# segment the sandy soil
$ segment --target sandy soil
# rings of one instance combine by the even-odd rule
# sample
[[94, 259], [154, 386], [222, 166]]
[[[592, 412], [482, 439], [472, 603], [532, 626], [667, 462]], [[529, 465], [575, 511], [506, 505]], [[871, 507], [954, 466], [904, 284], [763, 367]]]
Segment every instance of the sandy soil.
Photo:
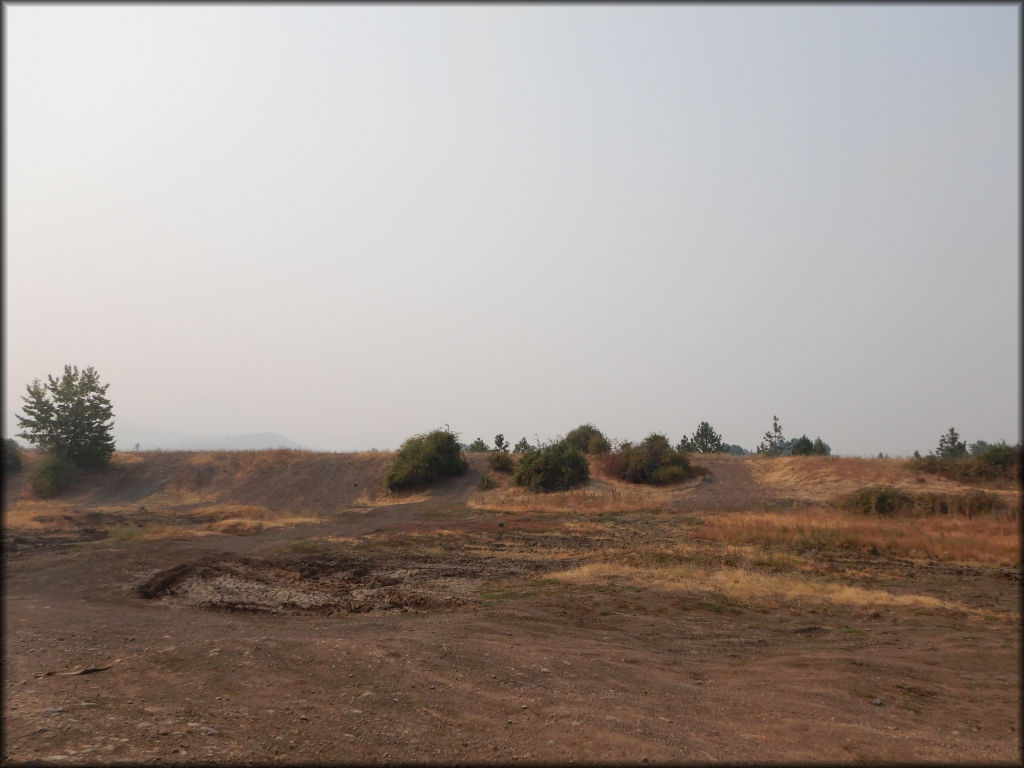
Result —
[[[894, 559], [859, 553], [814, 564], [820, 574], [866, 587], [914, 591], [971, 606], [971, 611], [781, 602], [773, 608], [696, 591], [644, 589], [613, 579], [588, 585], [549, 578], [625, 541], [643, 547], [677, 534], [681, 521], [779, 503], [780, 490], [757, 482], [747, 460], [712, 456], [706, 481], [678, 493], [658, 514], [617, 509], [586, 514], [495, 510], [470, 506], [483, 464], [432, 494], [389, 499], [378, 491], [385, 456], [355, 460], [325, 454], [312, 469], [295, 457], [288, 473], [307, 479], [297, 507], [280, 494], [273, 468], [263, 470], [267, 494], [244, 481], [264, 459], [231, 469], [220, 460], [156, 458], [76, 497], [60, 510], [70, 518], [64, 528], [5, 528], [4, 761], [73, 763], [604, 762], [1020, 762], [1020, 570]], [[156, 509], [199, 527], [210, 504], [229, 501], [318, 513], [318, 522], [267, 528], [253, 534], [113, 539], [111, 526]], [[17, 490], [4, 499], [11, 515], [18, 511]], [[206, 488], [203, 503], [181, 500]]]

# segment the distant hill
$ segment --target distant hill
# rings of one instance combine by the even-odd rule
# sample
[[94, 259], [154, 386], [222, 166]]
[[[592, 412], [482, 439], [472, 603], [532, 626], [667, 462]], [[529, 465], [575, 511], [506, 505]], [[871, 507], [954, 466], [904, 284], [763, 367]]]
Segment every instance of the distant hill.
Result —
[[127, 425], [123, 427], [115, 423], [114, 433], [116, 449], [120, 451], [132, 451], [137, 444], [140, 450], [256, 450], [279, 448], [300, 449], [304, 447], [277, 432], [216, 435], [185, 433]]

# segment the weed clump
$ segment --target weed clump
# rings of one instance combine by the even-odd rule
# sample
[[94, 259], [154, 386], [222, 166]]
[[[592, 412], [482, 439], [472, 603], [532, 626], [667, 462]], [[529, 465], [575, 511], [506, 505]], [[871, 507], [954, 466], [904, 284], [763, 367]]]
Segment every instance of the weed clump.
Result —
[[484, 472], [478, 482], [478, 489], [484, 491], [493, 489], [497, 487], [497, 483], [489, 472]]
[[653, 433], [636, 446], [627, 441], [620, 444], [616, 449], [602, 457], [602, 468], [609, 475], [630, 482], [642, 484], [662, 485], [681, 482], [706, 472], [706, 468], [691, 465], [687, 454], [682, 450], [672, 447], [665, 435]]
[[521, 454], [513, 476], [514, 481], [517, 485], [524, 486], [535, 492], [546, 491], [566, 490], [586, 482], [589, 478], [589, 467], [585, 456], [579, 449], [563, 440], [537, 449], [531, 449]]
[[386, 485], [389, 490], [399, 490], [426, 486], [443, 477], [463, 475], [467, 470], [469, 465], [463, 457], [456, 435], [448, 430], [436, 430], [429, 433], [414, 436], [406, 440], [399, 449], [395, 459], [386, 474]]

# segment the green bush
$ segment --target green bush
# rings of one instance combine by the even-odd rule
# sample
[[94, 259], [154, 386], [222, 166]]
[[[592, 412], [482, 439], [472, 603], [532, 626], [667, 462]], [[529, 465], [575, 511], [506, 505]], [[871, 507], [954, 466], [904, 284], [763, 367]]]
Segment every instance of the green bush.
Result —
[[637, 445], [624, 441], [613, 451], [603, 457], [602, 466], [605, 472], [614, 477], [635, 483], [662, 485], [684, 481], [707, 471], [702, 467], [691, 466], [687, 453], [671, 446], [665, 435], [654, 433]]
[[489, 490], [497, 487], [497, 483], [491, 475], [488, 472], [484, 472], [478, 482], [478, 488], [481, 490]]
[[45, 456], [29, 471], [27, 478], [36, 495], [42, 498], [49, 498], [55, 496], [70, 485], [77, 478], [77, 470], [69, 461], [52, 456]]
[[521, 454], [513, 476], [514, 481], [517, 485], [524, 486], [535, 492], [545, 491], [566, 490], [589, 480], [589, 467], [584, 453], [563, 440], [537, 449], [531, 449]]
[[488, 458], [490, 468], [498, 472], [510, 473], [514, 471], [516, 463], [514, 457], [506, 451], [498, 450], [494, 450], [489, 453]]
[[1021, 480], [1022, 452], [1022, 445], [1010, 446], [1003, 443], [987, 447], [973, 456], [957, 458], [947, 457], [930, 454], [924, 457], [918, 454], [907, 464], [910, 468], [965, 483], [996, 480], [1017, 481]]
[[477, 437], [473, 442], [466, 447], [466, 451], [474, 453], [480, 452], [480, 453], [489, 451], [489, 447], [481, 438]]
[[3, 441], [3, 471], [5, 476], [21, 471], [23, 465], [20, 450], [17, 443], [12, 439], [6, 437]]
[[866, 489], [840, 500], [839, 506], [861, 514], [876, 514], [882, 516], [929, 516], [949, 514], [970, 517], [1000, 513], [1007, 508], [1007, 503], [997, 495], [978, 490], [957, 494], [935, 493], [928, 492], [913, 494], [885, 486]]
[[513, 453], [518, 454], [525, 453], [533, 448], [529, 442], [527, 441], [526, 437], [522, 437], [516, 444], [513, 449]]
[[875, 514], [883, 516], [890, 516], [911, 511], [914, 507], [914, 496], [910, 494], [888, 486], [865, 489], [842, 500], [840, 506], [852, 511], [862, 514]]
[[568, 433], [564, 439], [566, 443], [574, 447], [582, 453], [595, 455], [608, 453], [611, 449], [611, 444], [604, 434], [592, 424], [587, 423], [579, 426]]
[[443, 477], [463, 475], [469, 467], [463, 456], [455, 434], [446, 430], [436, 430], [429, 433], [415, 436], [406, 440], [399, 449], [395, 459], [386, 474], [386, 484], [390, 491], [425, 486]]

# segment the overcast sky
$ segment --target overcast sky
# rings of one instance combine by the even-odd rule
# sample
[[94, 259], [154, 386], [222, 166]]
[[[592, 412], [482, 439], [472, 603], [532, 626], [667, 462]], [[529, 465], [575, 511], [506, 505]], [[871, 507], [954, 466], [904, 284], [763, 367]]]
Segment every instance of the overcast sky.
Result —
[[5, 434], [13, 434], [26, 383], [74, 364], [98, 368], [120, 424], [203, 433], [278, 432], [314, 450], [394, 449], [409, 435], [447, 424], [464, 437], [552, 438], [587, 420], [622, 440], [662, 431], [674, 442], [706, 419], [729, 441], [753, 450], [777, 413], [787, 437], [820, 435], [840, 455], [925, 453], [952, 424], [966, 440], [1020, 440], [1020, 6], [675, 6], [25, 5], [5, 5]]

